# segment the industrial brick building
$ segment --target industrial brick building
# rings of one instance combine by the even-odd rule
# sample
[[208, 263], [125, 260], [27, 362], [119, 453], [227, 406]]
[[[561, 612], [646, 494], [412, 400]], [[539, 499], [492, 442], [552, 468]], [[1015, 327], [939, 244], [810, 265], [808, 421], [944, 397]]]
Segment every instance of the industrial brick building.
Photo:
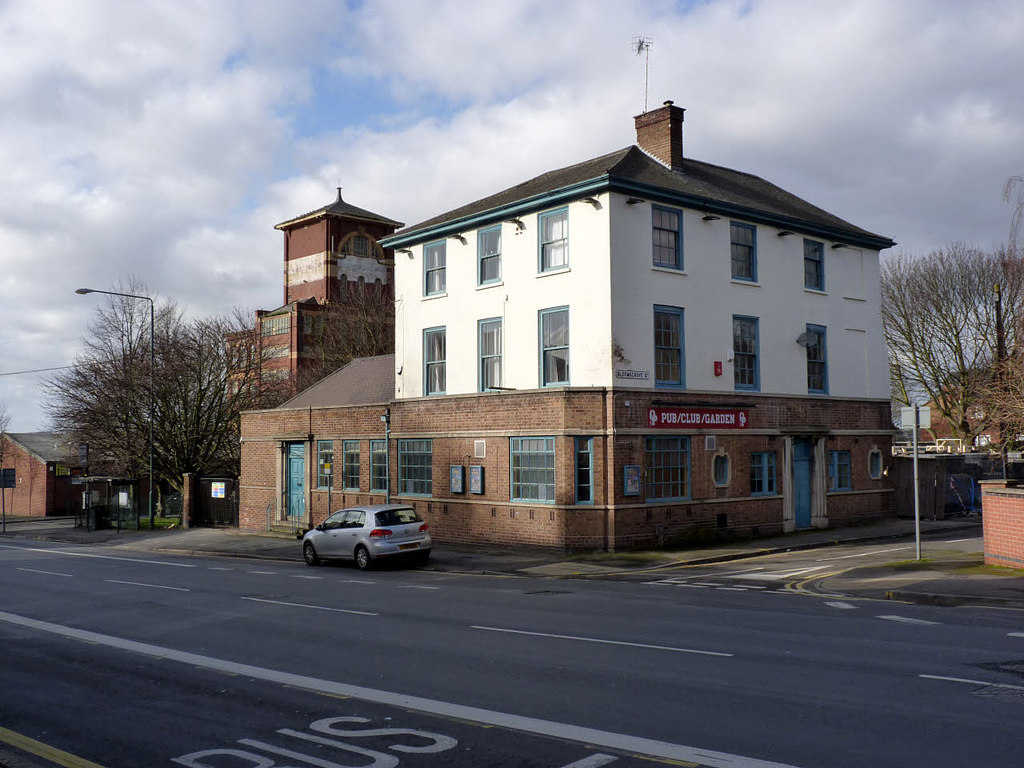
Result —
[[670, 103], [635, 118], [637, 145], [554, 171], [380, 239], [380, 247], [394, 251], [395, 354], [356, 362], [277, 409], [246, 414], [242, 426], [241, 524], [252, 529], [286, 521], [303, 528], [343, 505], [388, 499], [413, 504], [429, 522], [435, 540], [609, 550], [671, 543], [710, 536], [753, 535], [857, 523], [892, 513], [892, 487], [884, 472], [892, 438], [887, 368], [879, 309], [879, 253], [894, 242], [861, 229], [755, 176], [690, 159], [682, 153], [683, 110]]
[[72, 449], [64, 435], [52, 432], [6, 433], [0, 437], [3, 442], [2, 467], [14, 484], [2, 489], [5, 515], [37, 517], [75, 514], [81, 506], [81, 489], [72, 486], [73, 461], [70, 457], [77, 448]]

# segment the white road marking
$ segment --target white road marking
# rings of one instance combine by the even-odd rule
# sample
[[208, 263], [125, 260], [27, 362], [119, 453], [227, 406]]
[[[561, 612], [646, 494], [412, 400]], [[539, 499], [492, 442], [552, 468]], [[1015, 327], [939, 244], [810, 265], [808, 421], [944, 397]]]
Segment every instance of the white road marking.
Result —
[[18, 567], [17, 570], [48, 575], [60, 576], [67, 577], [73, 577], [72, 574], [61, 573], [22, 567]]
[[745, 589], [752, 590], [763, 590], [768, 589], [763, 585], [739, 584], [738, 583], [737, 587], [741, 587]]
[[99, 559], [113, 560], [123, 562], [160, 565], [184, 568], [194, 568], [199, 567], [194, 564], [120, 557], [55, 549], [24, 547], [0, 544], [0, 548], [6, 548], [39, 553]]
[[321, 580], [325, 577], [320, 576], [304, 575], [300, 575], [292, 574], [291, 577], [296, 579], [317, 580]]
[[745, 578], [752, 580], [773, 581], [779, 581], [820, 570], [827, 568], [828, 566], [821, 565], [791, 570], [747, 574]]
[[1007, 636], [1012, 637], [1024, 637], [1024, 632], [1012, 632], [1007, 634]]
[[341, 581], [344, 583], [359, 584], [370, 585], [374, 585], [378, 582], [372, 580], [352, 579], [346, 579]]
[[527, 631], [521, 630], [474, 625], [470, 628], [480, 630], [537, 637], [578, 641], [658, 650], [722, 657], [734, 657], [734, 653], [718, 652], [648, 644], [575, 636]]
[[866, 557], [878, 554], [887, 553], [910, 549], [912, 545], [906, 545], [902, 546], [880, 550], [874, 550], [866, 552], [842, 556], [830, 558], [822, 558], [816, 559], [816, 562], [828, 562], [855, 558]]
[[276, 571], [254, 570], [248, 570], [245, 572], [249, 574], [264, 575], [275, 575]]
[[709, 768], [796, 768], [785, 764], [689, 746], [479, 708], [310, 677], [139, 642], [33, 619], [0, 611], [0, 621], [47, 633], [202, 668], [209, 669], [331, 695], [355, 698], [359, 700], [550, 737], [596, 747], [679, 762], [694, 762]]
[[234, 570], [234, 568], [228, 567], [214, 567], [212, 566], [208, 568], [208, 570], [219, 571], [230, 571]]
[[668, 586], [701, 589], [707, 588], [705, 585], [701, 585], [677, 582], [669, 579], [670, 580], [664, 580], [645, 582], [643, 584], [652, 585], [664, 585]]
[[976, 540], [974, 536], [970, 538], [965, 538], [950, 540], [943, 542], [949, 544], [955, 543], [959, 543]]
[[598, 753], [564, 766], [561, 768], [600, 768], [613, 762], [617, 761], [618, 758], [612, 756]]
[[877, 618], [903, 623], [919, 625], [937, 625], [940, 623], [926, 620], [900, 616], [896, 615], [879, 615]]
[[276, 600], [251, 597], [241, 597], [241, 599], [256, 602], [311, 609], [358, 615], [373, 616], [378, 616], [378, 613], [355, 610], [330, 607]]
[[438, 590], [443, 589], [439, 586], [419, 585], [399, 585], [398, 588], [405, 589], [413, 589], [434, 590]]
[[693, 582], [691, 586], [708, 587], [718, 587], [721, 585], [716, 582]]
[[839, 609], [854, 609], [857, 607], [849, 603], [838, 601], [827, 601], [825, 605]]
[[121, 580], [107, 579], [106, 582], [111, 583], [161, 589], [186, 592], [190, 592], [190, 589], [164, 585], [152, 584]]
[[742, 592], [748, 591], [748, 588], [740, 586], [731, 587], [723, 586], [718, 586], [716, 589], [720, 591], [744, 591]]
[[1020, 691], [1024, 691], [1024, 686], [1012, 685], [1013, 684], [998, 683], [953, 677], [922, 674], [918, 676], [925, 679], [962, 683], [988, 687], [996, 687]]

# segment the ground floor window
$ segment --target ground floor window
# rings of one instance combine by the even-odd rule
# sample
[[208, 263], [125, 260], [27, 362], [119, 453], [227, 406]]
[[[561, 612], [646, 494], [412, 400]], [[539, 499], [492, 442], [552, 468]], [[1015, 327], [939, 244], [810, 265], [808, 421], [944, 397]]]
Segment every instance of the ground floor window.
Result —
[[689, 479], [689, 437], [674, 436], [676, 437], [645, 437], [645, 475], [646, 495], [647, 499], [677, 499], [686, 498], [690, 496]]
[[847, 491], [852, 490], [851, 465], [850, 451], [831, 451], [829, 455], [829, 491]]
[[332, 480], [333, 465], [334, 461], [333, 456], [333, 440], [321, 440], [317, 442], [317, 485], [318, 489], [329, 489], [333, 487]]
[[713, 462], [713, 482], [716, 487], [724, 487], [728, 485], [730, 474], [730, 466], [729, 457], [724, 454], [719, 454], [714, 457]]
[[530, 501], [555, 502], [555, 450], [553, 437], [535, 437], [533, 438], [510, 438], [511, 487], [511, 499], [518, 501]]
[[883, 475], [883, 468], [882, 453], [877, 449], [873, 449], [869, 454], [869, 474], [872, 479], [880, 479]]
[[370, 440], [370, 487], [371, 491], [387, 491], [387, 447], [386, 440]]
[[343, 487], [347, 490], [359, 490], [359, 440], [346, 440], [343, 444], [344, 455], [343, 456]]
[[431, 495], [432, 491], [432, 440], [398, 440], [399, 484], [399, 492], [404, 494]]
[[776, 456], [774, 452], [759, 452], [750, 454], [750, 469], [751, 495], [776, 494]]
[[588, 504], [593, 503], [593, 439], [589, 437], [578, 437], [575, 442], [576, 446], [576, 462], [575, 466], [576, 482], [576, 503], [581, 504]]

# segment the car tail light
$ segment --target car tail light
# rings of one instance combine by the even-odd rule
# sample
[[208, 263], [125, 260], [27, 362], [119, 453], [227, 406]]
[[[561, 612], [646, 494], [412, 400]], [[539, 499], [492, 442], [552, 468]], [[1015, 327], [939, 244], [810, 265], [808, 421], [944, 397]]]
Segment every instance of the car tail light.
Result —
[[425, 532], [429, 530], [429, 526], [426, 522], [424, 524], [420, 526], [419, 531], [421, 532]]
[[374, 528], [369, 534], [369, 538], [377, 538], [388, 537], [394, 534], [391, 530], [382, 528]]

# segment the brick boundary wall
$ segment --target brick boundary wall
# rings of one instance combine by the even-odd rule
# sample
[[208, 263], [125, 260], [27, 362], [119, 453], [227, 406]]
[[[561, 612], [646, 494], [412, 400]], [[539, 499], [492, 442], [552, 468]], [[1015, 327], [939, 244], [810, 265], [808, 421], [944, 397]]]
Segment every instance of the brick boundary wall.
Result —
[[986, 565], [1020, 568], [1024, 568], [1024, 488], [1018, 487], [1018, 480], [981, 481], [982, 491], [984, 555]]

